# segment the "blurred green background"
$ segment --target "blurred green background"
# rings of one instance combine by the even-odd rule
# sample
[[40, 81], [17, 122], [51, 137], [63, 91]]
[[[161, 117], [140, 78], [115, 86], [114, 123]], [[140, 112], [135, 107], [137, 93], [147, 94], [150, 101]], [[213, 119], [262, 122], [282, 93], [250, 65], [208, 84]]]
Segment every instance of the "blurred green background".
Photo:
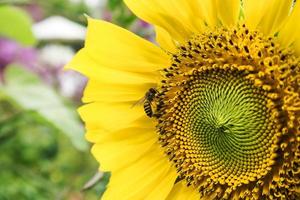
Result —
[[83, 46], [86, 28], [86, 20], [84, 13], [95, 18], [106, 20], [124, 27], [149, 40], [153, 40], [153, 30], [148, 24], [137, 19], [125, 6], [121, 0], [0, 0], [0, 138], [0, 200], [42, 200], [46, 199], [57, 200], [66, 199], [70, 200], [99, 199], [104, 191], [109, 178], [109, 173], [98, 172], [98, 164], [90, 154], [90, 144], [85, 141], [83, 124], [80, 120], [76, 110], [80, 103], [83, 89], [86, 83], [86, 78], [75, 72], [62, 70], [63, 66], [70, 60], [77, 50]]

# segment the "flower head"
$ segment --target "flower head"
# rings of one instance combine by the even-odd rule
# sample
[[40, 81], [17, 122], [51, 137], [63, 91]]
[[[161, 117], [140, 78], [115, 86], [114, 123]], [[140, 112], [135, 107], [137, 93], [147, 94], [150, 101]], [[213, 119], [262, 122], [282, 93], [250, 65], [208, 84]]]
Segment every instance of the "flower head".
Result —
[[[125, 30], [106, 22], [90, 19], [85, 47], [79, 52], [68, 66], [86, 75], [89, 79], [83, 99], [86, 104], [79, 111], [86, 124], [88, 140], [94, 143], [92, 152], [101, 165], [101, 170], [113, 172], [104, 199], [300, 199], [300, 62], [300, 30], [297, 25], [300, 14], [300, 4], [284, 0], [258, 1], [244, 0], [242, 4], [237, 0], [190, 0], [163, 1], [155, 0], [126, 0], [128, 7], [139, 17], [155, 26], [158, 46], [144, 40]], [[143, 106], [135, 105], [143, 97]]]

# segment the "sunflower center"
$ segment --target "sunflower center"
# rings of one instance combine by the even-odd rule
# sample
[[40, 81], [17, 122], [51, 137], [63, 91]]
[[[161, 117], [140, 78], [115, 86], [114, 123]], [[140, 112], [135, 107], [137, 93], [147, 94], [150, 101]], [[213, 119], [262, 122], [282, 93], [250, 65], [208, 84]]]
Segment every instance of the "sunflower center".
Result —
[[[288, 90], [295, 95], [299, 89], [297, 83], [300, 79], [295, 70], [299, 70], [298, 61], [289, 50], [281, 48], [270, 38], [266, 38], [255, 31], [249, 31], [245, 26], [228, 30], [223, 28], [195, 36], [182, 46], [178, 47], [178, 51], [173, 57], [173, 64], [164, 70], [164, 78], [161, 85], [158, 89], [159, 93], [156, 99], [157, 107], [155, 113], [158, 123], [157, 127], [160, 141], [166, 152], [176, 167], [180, 178], [185, 179], [189, 185], [193, 185], [199, 190], [201, 195], [213, 198], [220, 197], [224, 199], [229, 198], [233, 191], [245, 184], [253, 190], [256, 186], [250, 183], [257, 180], [268, 179], [268, 174], [278, 168], [273, 165], [281, 155], [278, 149], [282, 148], [280, 144], [291, 138], [281, 136], [292, 130], [300, 128], [295, 116], [299, 114], [295, 107], [298, 96], [288, 100], [284, 97]], [[295, 79], [288, 81], [289, 76]]]
[[234, 70], [227, 71], [223, 69], [217, 69], [198, 72], [193, 74], [182, 87], [182, 90], [178, 92], [176, 104], [173, 105], [174, 110], [167, 120], [173, 125], [168, 127], [174, 132], [178, 134], [176, 139], [177, 147], [184, 151], [181, 158], [177, 157], [176, 163], [184, 162], [189, 168], [181, 170], [188, 172], [193, 165], [193, 172], [197, 170], [207, 176], [213, 177], [216, 180], [221, 183], [235, 184], [241, 182], [246, 182], [264, 174], [270, 164], [272, 153], [273, 138], [275, 134], [276, 124], [271, 120], [271, 113], [267, 106], [267, 94], [264, 90], [254, 86], [250, 81], [246, 79], [244, 73]]

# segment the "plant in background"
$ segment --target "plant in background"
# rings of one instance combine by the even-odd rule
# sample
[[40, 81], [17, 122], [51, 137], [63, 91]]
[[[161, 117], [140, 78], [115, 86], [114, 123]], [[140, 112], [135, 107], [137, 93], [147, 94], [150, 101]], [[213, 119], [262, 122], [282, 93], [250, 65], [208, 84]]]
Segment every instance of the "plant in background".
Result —
[[1, 46], [0, 53], [0, 62], [1, 78], [3, 82], [4, 80], [4, 75], [6, 67], [14, 63], [18, 63], [22, 65], [26, 68], [33, 71], [36, 69], [36, 65], [35, 61], [37, 58], [37, 53], [35, 49], [31, 47], [25, 47], [21, 45], [15, 41], [7, 38], [1, 38], [0, 36], [0, 48]]
[[[22, 199], [26, 200], [37, 199], [41, 200], [56, 199], [69, 199], [74, 198], [81, 199], [85, 198], [94, 199], [101, 195], [109, 177], [108, 173], [104, 175], [96, 188], [83, 194], [80, 191], [85, 182], [93, 175], [97, 167], [88, 153], [88, 146], [83, 137], [83, 127], [74, 109], [76, 102], [62, 97], [56, 90], [60, 89], [65, 96], [72, 95], [70, 81], [64, 81], [62, 87], [57, 88], [45, 80], [47, 75], [56, 80], [71, 78], [65, 75], [73, 72], [60, 73], [50, 74], [50, 67], [45, 64], [47, 62], [40, 62], [41, 56], [41, 42], [37, 47], [37, 40], [32, 33], [32, 20], [26, 12], [18, 7], [0, 4], [0, 67], [3, 80], [0, 84], [0, 160], [0, 199]], [[61, 61], [65, 55], [63, 51], [54, 59]], [[55, 62], [61, 67], [64, 63]], [[77, 83], [85, 84], [77, 79]], [[82, 90], [77, 87], [77, 92]], [[68, 94], [64, 91], [68, 89]]]
[[[123, 29], [104, 21], [88, 18], [88, 30], [85, 46], [67, 66], [86, 75], [89, 79], [83, 98], [85, 105], [78, 110], [87, 128], [86, 138], [93, 143], [92, 153], [100, 163], [101, 170], [110, 171], [112, 175], [103, 199], [263, 199], [300, 199], [300, 193], [300, 71], [300, 30], [297, 24], [300, 16], [300, 6], [297, 2], [293, 8], [292, 1], [281, 0], [259, 1], [244, 0], [242, 6], [239, 0], [190, 0], [165, 1], [153, 0], [125, 0], [126, 4], [136, 15], [155, 26], [157, 46]], [[144, 95], [144, 106], [132, 106]]]

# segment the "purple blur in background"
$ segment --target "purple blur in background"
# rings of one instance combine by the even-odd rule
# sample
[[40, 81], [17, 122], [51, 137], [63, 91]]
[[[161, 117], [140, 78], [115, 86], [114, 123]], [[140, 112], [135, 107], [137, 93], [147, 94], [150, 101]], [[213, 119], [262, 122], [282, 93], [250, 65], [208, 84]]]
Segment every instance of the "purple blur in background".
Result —
[[37, 52], [34, 48], [30, 47], [24, 47], [15, 41], [5, 38], [0, 38], [0, 75], [1, 81], [4, 81], [4, 72], [7, 66], [13, 63], [17, 63], [33, 71], [36, 66], [37, 54]]

